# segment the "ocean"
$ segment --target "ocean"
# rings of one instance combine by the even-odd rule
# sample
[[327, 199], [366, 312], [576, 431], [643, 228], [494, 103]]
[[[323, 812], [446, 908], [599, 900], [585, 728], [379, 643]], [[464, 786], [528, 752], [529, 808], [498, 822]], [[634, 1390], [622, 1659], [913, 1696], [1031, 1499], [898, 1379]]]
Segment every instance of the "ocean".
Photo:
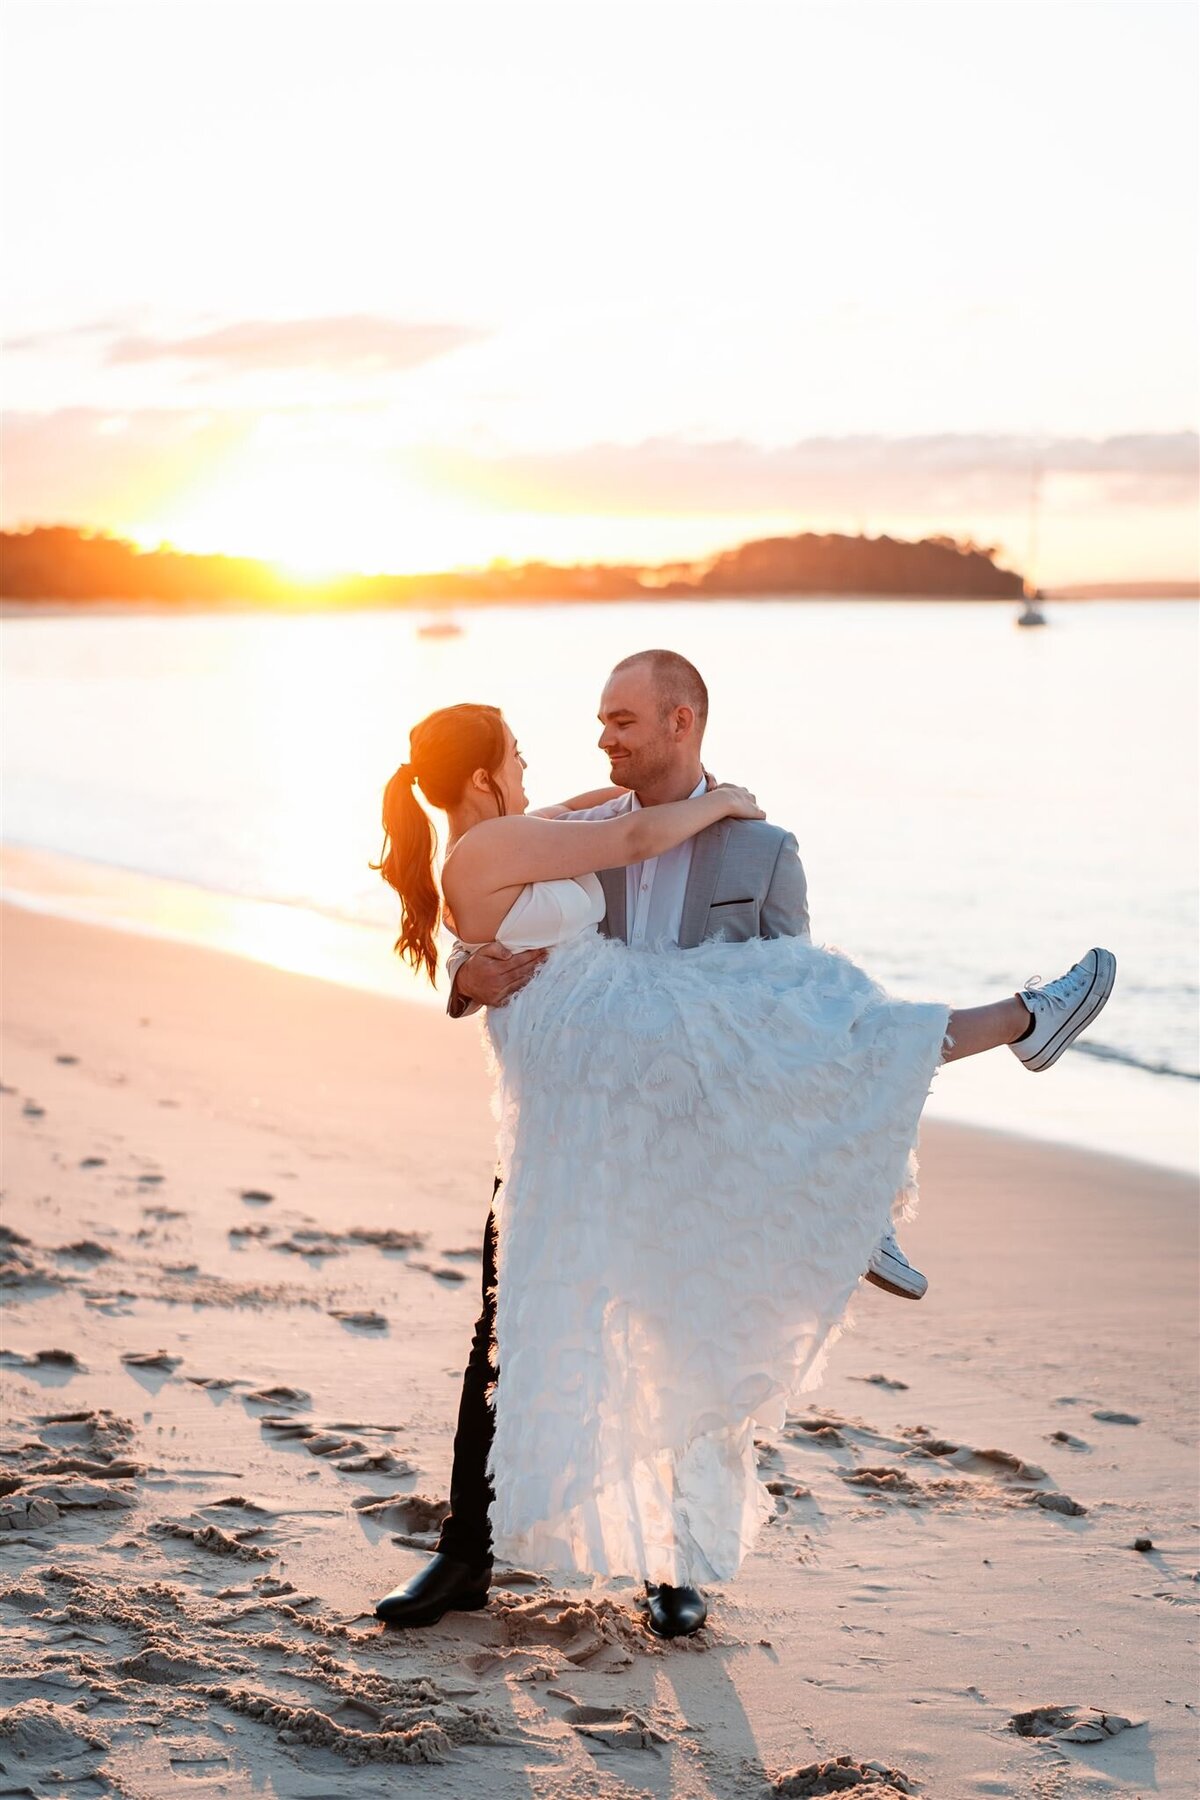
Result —
[[939, 1073], [930, 1112], [1185, 1167], [1196, 1166], [1198, 1099], [1196, 608], [1182, 602], [1052, 604], [1045, 630], [1016, 630], [1009, 607], [976, 602], [766, 601], [462, 609], [459, 636], [426, 636], [414, 613], [146, 615], [122, 609], [49, 616], [11, 610], [2, 622], [4, 843], [41, 855], [9, 858], [5, 894], [14, 901], [221, 944], [262, 959], [418, 999], [429, 997], [390, 954], [396, 908], [368, 863], [378, 855], [380, 790], [406, 752], [409, 724], [438, 705], [472, 699], [502, 706], [525, 751], [534, 805], [605, 782], [595, 711], [607, 668], [633, 650], [661, 644], [690, 656], [710, 684], [707, 766], [754, 789], [771, 818], [795, 831], [809, 880], [814, 936], [848, 951], [895, 993], [971, 1005], [1061, 972], [1094, 942], [1117, 952], [1118, 990], [1098, 1024], [1050, 1073], [1032, 1079], [1004, 1052]]

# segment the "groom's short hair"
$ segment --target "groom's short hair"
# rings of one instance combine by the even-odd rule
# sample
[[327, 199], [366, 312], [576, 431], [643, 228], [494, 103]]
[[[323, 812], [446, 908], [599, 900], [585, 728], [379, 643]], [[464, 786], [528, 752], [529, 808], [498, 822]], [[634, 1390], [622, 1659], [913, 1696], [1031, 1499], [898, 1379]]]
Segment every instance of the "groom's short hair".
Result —
[[708, 711], [708, 690], [699, 672], [691, 662], [676, 652], [656, 648], [635, 653], [619, 662], [613, 670], [613, 674], [642, 666], [648, 667], [662, 715], [666, 716], [675, 706], [686, 705], [695, 713], [698, 729], [702, 732], [706, 724]]

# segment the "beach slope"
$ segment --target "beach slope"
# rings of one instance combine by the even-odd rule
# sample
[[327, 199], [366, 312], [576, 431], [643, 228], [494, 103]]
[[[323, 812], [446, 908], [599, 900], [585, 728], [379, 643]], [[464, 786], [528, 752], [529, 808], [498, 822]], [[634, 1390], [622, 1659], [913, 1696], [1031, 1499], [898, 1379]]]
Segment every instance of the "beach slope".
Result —
[[536, 1571], [497, 1570], [491, 1607], [420, 1633], [384, 1632], [371, 1617], [377, 1595], [419, 1568], [445, 1503], [459, 1382], [477, 1309], [493, 1128], [477, 1031], [433, 1011], [204, 950], [4, 908], [3, 1495], [1, 1790], [39, 1794], [352, 1796], [403, 1779], [430, 1797], [820, 1795], [844, 1790], [857, 1769], [865, 1796], [1087, 1796], [1191, 1793], [1197, 1744], [1194, 1680], [1199, 1548], [1195, 1516], [1196, 1234], [1193, 1184], [1155, 1168], [942, 1124], [922, 1141], [922, 1211], [904, 1241], [932, 1281], [920, 1306], [863, 1288], [820, 1394], [759, 1449], [778, 1512], [738, 1580], [710, 1593], [711, 1625], [698, 1639], [664, 1646], [644, 1633], [635, 1584], [559, 1587]]

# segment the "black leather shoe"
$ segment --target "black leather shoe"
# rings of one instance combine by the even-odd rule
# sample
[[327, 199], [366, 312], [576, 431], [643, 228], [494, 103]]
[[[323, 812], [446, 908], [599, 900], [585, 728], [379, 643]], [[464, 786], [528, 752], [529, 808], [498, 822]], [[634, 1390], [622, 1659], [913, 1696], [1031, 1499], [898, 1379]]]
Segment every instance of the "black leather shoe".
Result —
[[375, 1606], [375, 1616], [388, 1624], [406, 1627], [420, 1627], [435, 1623], [445, 1612], [453, 1610], [480, 1610], [488, 1604], [492, 1564], [474, 1565], [451, 1559], [438, 1551], [420, 1573], [407, 1584], [385, 1595]]
[[668, 1638], [692, 1635], [704, 1625], [707, 1615], [707, 1605], [699, 1591], [689, 1586], [658, 1585], [647, 1582], [648, 1624], [651, 1631], [659, 1637]]

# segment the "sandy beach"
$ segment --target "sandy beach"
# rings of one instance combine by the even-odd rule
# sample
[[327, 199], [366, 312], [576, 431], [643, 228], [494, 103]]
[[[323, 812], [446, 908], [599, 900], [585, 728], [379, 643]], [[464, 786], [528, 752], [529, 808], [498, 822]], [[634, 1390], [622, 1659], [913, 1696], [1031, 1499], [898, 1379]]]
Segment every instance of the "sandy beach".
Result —
[[2, 1660], [0, 1795], [270, 1796], [312, 1800], [398, 1789], [448, 1800], [791, 1795], [1084, 1797], [1192, 1795], [1196, 1779], [1195, 1643], [1200, 1561], [1195, 1505], [1197, 1262], [1194, 1183], [1167, 1170], [940, 1123], [922, 1137], [922, 1212], [903, 1240], [932, 1283], [920, 1306], [863, 1287], [822, 1389], [760, 1451], [778, 1511], [737, 1581], [710, 1592], [710, 1625], [695, 1639], [664, 1646], [644, 1631], [635, 1583], [561, 1586], [538, 1571], [497, 1568], [490, 1608], [420, 1632], [388, 1632], [372, 1619], [373, 1600], [419, 1567], [446, 1500], [458, 1388], [475, 1315], [494, 1135], [477, 1032], [434, 1011], [203, 949], [4, 908], [4, 1058]]

